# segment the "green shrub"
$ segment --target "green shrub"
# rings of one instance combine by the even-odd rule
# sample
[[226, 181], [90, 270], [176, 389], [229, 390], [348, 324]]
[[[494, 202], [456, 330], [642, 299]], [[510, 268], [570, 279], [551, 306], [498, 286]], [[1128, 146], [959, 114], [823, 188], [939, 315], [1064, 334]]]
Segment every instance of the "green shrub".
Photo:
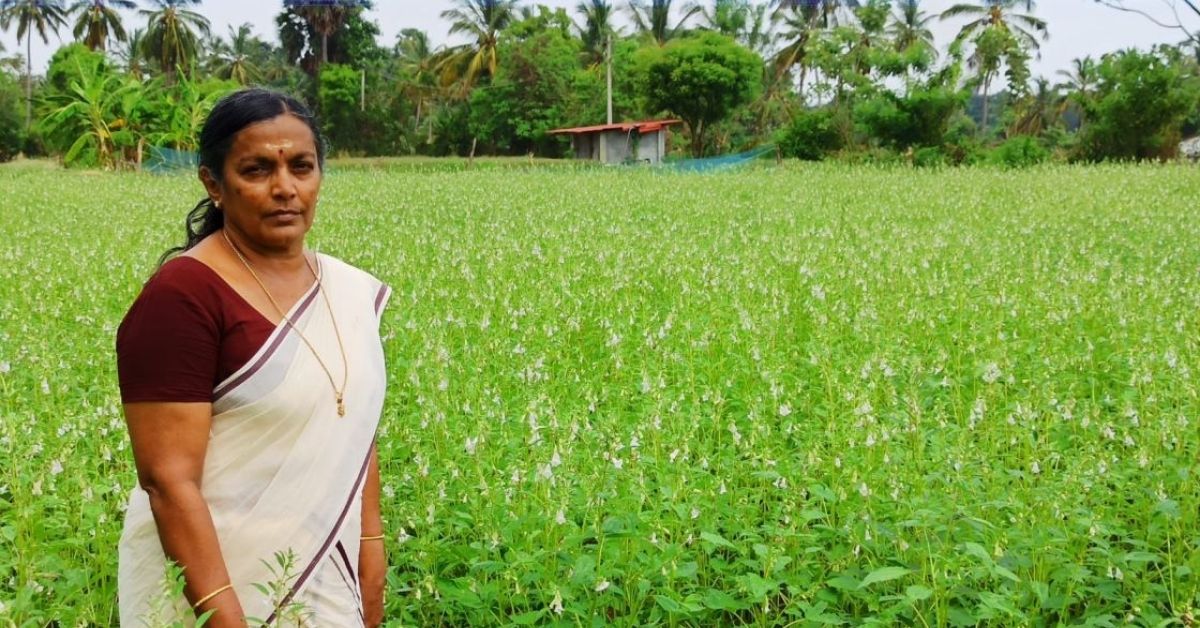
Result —
[[784, 130], [777, 141], [783, 156], [812, 161], [822, 160], [829, 154], [841, 148], [842, 143], [832, 111], [827, 109], [819, 109], [802, 112], [794, 118], [790, 126]]
[[945, 152], [940, 147], [923, 147], [913, 151], [912, 161], [913, 165], [919, 167], [937, 167], [947, 165], [950, 161]]
[[1012, 168], [1023, 168], [1039, 164], [1048, 160], [1050, 156], [1049, 151], [1039, 143], [1036, 138], [1028, 136], [1016, 136], [1007, 140], [993, 150], [989, 155], [989, 161], [994, 164]]
[[0, 70], [0, 162], [9, 161], [22, 151], [26, 139], [24, 131], [25, 126], [24, 97], [19, 81], [6, 72]]

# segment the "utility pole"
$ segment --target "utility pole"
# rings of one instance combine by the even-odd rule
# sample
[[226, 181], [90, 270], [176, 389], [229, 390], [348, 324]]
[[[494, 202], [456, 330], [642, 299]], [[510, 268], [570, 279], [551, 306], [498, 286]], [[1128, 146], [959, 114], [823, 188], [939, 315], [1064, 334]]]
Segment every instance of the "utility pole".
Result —
[[611, 31], [607, 36], [606, 56], [607, 76], [607, 124], [613, 124], [613, 108], [612, 85], [612, 67], [613, 63], [612, 36]]

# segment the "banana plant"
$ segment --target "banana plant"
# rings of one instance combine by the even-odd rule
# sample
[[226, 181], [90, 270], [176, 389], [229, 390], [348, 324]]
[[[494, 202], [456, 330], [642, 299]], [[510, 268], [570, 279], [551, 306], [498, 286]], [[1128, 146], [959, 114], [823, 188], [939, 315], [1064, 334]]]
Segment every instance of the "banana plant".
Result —
[[102, 59], [98, 58], [92, 61], [76, 62], [80, 77], [71, 82], [66, 93], [60, 96], [55, 109], [39, 123], [41, 130], [51, 133], [60, 133], [75, 137], [63, 159], [66, 164], [94, 162], [106, 169], [114, 169], [121, 163], [118, 148], [134, 140], [129, 125], [127, 108], [141, 86], [133, 79], [104, 70]]

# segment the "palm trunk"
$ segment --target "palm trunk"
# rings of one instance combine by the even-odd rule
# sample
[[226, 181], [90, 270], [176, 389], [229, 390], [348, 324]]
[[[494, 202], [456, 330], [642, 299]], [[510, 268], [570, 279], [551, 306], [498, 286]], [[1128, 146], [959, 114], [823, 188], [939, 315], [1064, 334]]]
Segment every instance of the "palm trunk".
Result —
[[32, 29], [27, 34], [27, 53], [26, 58], [27, 62], [26, 85], [26, 98], [27, 102], [26, 113], [26, 123], [25, 128], [27, 135], [31, 127], [32, 113], [32, 80], [31, 57], [31, 47]]
[[983, 87], [983, 97], [982, 114], [980, 130], [981, 137], [986, 137], [989, 106], [989, 99], [990, 75], [985, 75]]
[[328, 63], [328, 33], [322, 32], [322, 46], [321, 57], [322, 65]]

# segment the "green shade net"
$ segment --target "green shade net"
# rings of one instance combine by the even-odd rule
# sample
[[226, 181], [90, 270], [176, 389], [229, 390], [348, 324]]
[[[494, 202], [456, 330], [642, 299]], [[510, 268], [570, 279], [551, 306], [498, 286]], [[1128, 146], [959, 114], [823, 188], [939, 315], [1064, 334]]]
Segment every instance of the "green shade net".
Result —
[[198, 166], [198, 158], [197, 153], [190, 151], [183, 151], [161, 147], [150, 147], [147, 156], [142, 165], [143, 170], [156, 174], [167, 174], [188, 171], [195, 171]]
[[746, 165], [755, 160], [769, 153], [774, 153], [775, 145], [766, 145], [747, 151], [739, 153], [705, 158], [686, 159], [664, 163], [662, 167], [685, 172], [703, 172], [734, 168]]

